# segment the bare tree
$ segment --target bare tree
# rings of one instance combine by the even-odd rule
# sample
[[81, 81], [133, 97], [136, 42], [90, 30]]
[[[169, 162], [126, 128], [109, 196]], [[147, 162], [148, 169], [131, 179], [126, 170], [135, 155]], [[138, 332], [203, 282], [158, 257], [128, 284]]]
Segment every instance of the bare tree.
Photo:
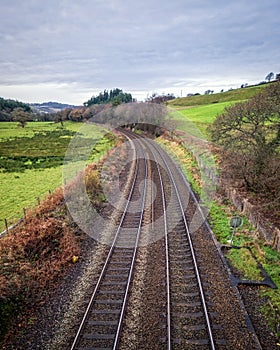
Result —
[[26, 112], [23, 108], [19, 107], [20, 108], [15, 108], [11, 114], [12, 115], [12, 119], [13, 121], [17, 121], [22, 128], [24, 128], [27, 123], [27, 122], [31, 120], [31, 116], [30, 113]]
[[275, 73], [272, 72], [268, 73], [265, 79], [266, 80], [269, 82], [274, 78], [274, 74]]
[[224, 113], [218, 117], [210, 128], [212, 140], [223, 148], [224, 152], [224, 160], [229, 166], [231, 174], [237, 178], [242, 178], [247, 189], [254, 191], [267, 191], [271, 194], [280, 193], [280, 176], [279, 172], [280, 164], [280, 81], [266, 88], [261, 94], [256, 96], [244, 103], [239, 103], [226, 109]]

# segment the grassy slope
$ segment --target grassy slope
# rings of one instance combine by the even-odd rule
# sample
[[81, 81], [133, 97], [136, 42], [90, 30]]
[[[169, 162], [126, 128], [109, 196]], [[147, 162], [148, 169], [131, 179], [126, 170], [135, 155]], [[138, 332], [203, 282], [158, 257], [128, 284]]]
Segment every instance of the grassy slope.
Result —
[[168, 107], [173, 108], [172, 116], [177, 122], [177, 129], [184, 131], [189, 132], [190, 124], [185, 121], [187, 120], [195, 125], [193, 127], [198, 129], [196, 136], [200, 135], [201, 138], [208, 138], [207, 129], [208, 125], [212, 123], [215, 120], [216, 116], [222, 113], [226, 107], [238, 102], [244, 101], [261, 91], [266, 85], [256, 86], [242, 89], [238, 89], [225, 92], [208, 95], [202, 95], [180, 98], [168, 102]]
[[205, 105], [197, 106], [190, 108], [177, 110], [172, 113], [174, 118], [177, 123], [177, 128], [183, 131], [189, 132], [189, 124], [185, 121], [187, 120], [194, 124], [194, 127], [198, 128], [198, 133], [202, 133], [201, 137], [206, 138], [208, 137], [207, 133], [207, 129], [208, 125], [212, 123], [218, 115], [222, 113], [225, 108], [233, 104], [235, 102], [219, 102], [221, 103]]
[[[13, 153], [18, 156], [18, 161], [22, 167], [21, 158], [28, 156], [31, 160], [26, 162], [26, 167], [30, 166], [30, 169], [21, 168], [17, 171], [6, 171], [0, 171], [0, 194], [1, 198], [0, 205], [0, 231], [4, 230], [4, 219], [6, 218], [9, 225], [18, 220], [22, 215], [22, 209], [25, 207], [33, 207], [37, 202], [37, 197], [42, 197], [50, 190], [52, 191], [61, 185], [62, 181], [62, 168], [60, 159], [53, 160], [52, 157], [57, 154], [62, 159], [71, 138], [66, 132], [71, 131], [76, 132], [81, 127], [82, 123], [66, 122], [64, 126], [64, 132], [66, 136], [57, 137], [55, 141], [50, 137], [50, 132], [59, 132], [61, 125], [47, 122], [29, 122], [25, 128], [19, 128], [16, 123], [10, 123], [2, 122], [0, 125], [0, 156], [4, 157], [13, 158]], [[42, 166], [38, 165], [38, 157], [43, 159], [46, 158], [48, 163], [41, 162]], [[100, 143], [98, 150], [100, 155], [102, 146], [105, 150], [108, 145]], [[95, 137], [102, 137], [97, 127]], [[32, 164], [33, 156], [36, 160], [36, 169]], [[21, 147], [16, 147], [17, 143]]]
[[253, 96], [257, 93], [261, 91], [267, 85], [259, 85], [241, 89], [237, 89], [221, 93], [217, 93], [208, 95], [201, 95], [179, 98], [168, 102], [168, 106], [177, 108], [179, 107], [183, 108], [196, 106], [200, 105], [204, 105], [225, 102], [234, 102], [248, 99]]

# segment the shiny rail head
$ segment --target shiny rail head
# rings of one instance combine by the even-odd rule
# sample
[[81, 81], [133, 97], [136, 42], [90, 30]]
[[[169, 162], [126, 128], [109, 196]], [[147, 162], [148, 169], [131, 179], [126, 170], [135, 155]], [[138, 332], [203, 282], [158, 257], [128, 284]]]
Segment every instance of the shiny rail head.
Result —
[[[159, 134], [167, 131], [174, 134], [175, 127], [172, 121], [174, 111], [167, 110], [165, 106], [140, 103], [134, 103], [119, 106], [98, 114], [83, 124], [69, 144], [64, 160], [62, 179], [66, 206], [73, 220], [84, 232], [97, 241], [109, 245], [113, 245], [115, 232], [118, 228], [118, 217], [127, 207], [127, 214], [133, 216], [139, 214], [139, 205], [145, 179], [138, 181], [136, 191], [139, 195], [134, 195], [128, 204], [127, 197], [127, 185], [123, 180], [124, 176], [129, 176], [130, 170], [136, 163], [147, 162], [153, 167], [153, 176], [146, 179], [147, 185], [147, 192], [143, 225], [143, 234], [138, 246], [148, 245], [164, 237], [163, 220], [163, 212], [158, 210], [158, 196], [161, 196], [161, 189], [155, 174], [156, 164], [166, 180], [168, 172], [164, 163], [153, 147], [157, 146], [152, 142], [143, 142], [138, 134], [146, 130]], [[202, 191], [205, 197], [211, 197], [215, 191], [215, 183], [209, 179], [209, 168], [215, 174], [215, 163], [210, 150], [206, 146], [207, 142], [198, 138], [199, 130], [191, 123], [187, 121], [190, 125], [190, 133], [184, 133], [179, 130], [180, 144], [193, 154], [197, 161], [201, 177]], [[121, 131], [123, 126], [129, 126], [130, 131], [136, 131], [136, 137], [126, 136], [125, 140], [108, 153], [103, 162], [99, 174], [91, 163], [96, 159], [96, 150], [103, 141], [109, 129], [113, 132], [117, 129]], [[176, 192], [166, 181], [166, 207], [167, 213], [172, 219], [169, 224], [169, 231], [173, 230], [182, 218], [176, 216]], [[135, 230], [133, 226], [121, 228], [122, 238], [114, 244], [121, 247], [131, 247]], [[107, 217], [97, 210], [94, 203], [96, 198], [113, 207], [112, 215]], [[192, 233], [203, 224], [204, 218], [195, 213], [194, 217], [189, 219], [190, 226]], [[191, 199], [190, 192], [186, 192], [183, 202], [185, 207]], [[98, 185], [96, 190], [94, 180]], [[97, 132], [97, 124], [100, 132]]]

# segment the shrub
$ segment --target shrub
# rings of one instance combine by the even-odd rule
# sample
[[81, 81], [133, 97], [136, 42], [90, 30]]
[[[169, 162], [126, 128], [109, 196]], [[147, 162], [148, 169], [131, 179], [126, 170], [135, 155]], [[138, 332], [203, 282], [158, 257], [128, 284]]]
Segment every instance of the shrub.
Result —
[[223, 150], [223, 161], [226, 171], [226, 175], [232, 177], [237, 180], [241, 180], [249, 191], [266, 193], [275, 198], [280, 196], [280, 174], [279, 170], [280, 156], [280, 82], [271, 85], [261, 93], [255, 96], [246, 102], [237, 104], [226, 109], [224, 113], [217, 117], [210, 130], [212, 141], [221, 146]]

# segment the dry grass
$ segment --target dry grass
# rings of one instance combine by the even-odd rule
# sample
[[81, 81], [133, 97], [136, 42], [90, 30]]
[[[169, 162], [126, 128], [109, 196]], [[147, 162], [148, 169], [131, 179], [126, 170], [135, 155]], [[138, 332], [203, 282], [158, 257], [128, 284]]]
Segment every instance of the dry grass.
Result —
[[63, 201], [63, 194], [62, 189], [58, 189], [53, 195], [49, 195], [45, 201], [35, 210], [29, 213], [25, 222], [0, 240], [0, 316], [1, 326], [0, 336], [3, 336], [10, 322], [12, 313], [19, 311], [23, 307], [30, 307], [39, 302], [43, 302], [50, 288], [53, 288], [71, 263], [73, 255], [78, 256], [80, 252], [78, 238], [72, 225], [68, 220], [66, 211]]

